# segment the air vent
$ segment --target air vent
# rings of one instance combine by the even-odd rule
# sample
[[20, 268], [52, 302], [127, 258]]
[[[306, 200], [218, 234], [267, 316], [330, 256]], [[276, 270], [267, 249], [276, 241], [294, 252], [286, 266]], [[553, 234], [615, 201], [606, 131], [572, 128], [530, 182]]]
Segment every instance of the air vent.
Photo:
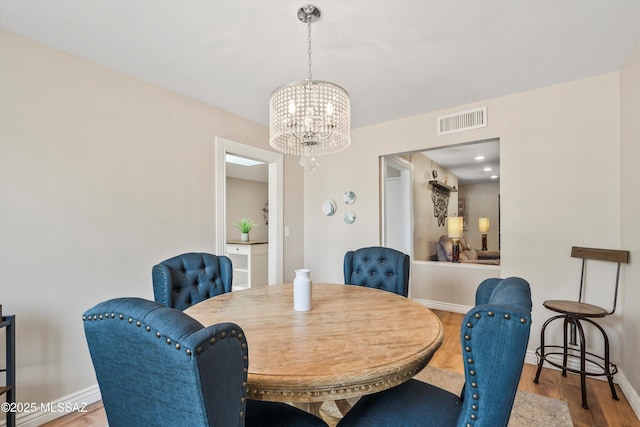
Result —
[[451, 133], [469, 130], [487, 126], [487, 106], [479, 108], [460, 112], [444, 116], [437, 117], [437, 124], [438, 126], [437, 135], [441, 135]]

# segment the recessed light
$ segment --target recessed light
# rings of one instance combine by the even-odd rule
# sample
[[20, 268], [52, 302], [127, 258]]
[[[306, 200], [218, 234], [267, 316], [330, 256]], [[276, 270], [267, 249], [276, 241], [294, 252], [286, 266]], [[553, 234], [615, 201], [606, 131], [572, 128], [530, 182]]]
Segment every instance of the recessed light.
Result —
[[490, 167], [485, 167], [483, 170], [486, 172], [492, 171], [492, 168]]
[[492, 179], [497, 179], [498, 177], [498, 175], [493, 175], [489, 177]]
[[479, 160], [478, 161], [486, 159], [485, 158], [485, 156], [481, 155], [479, 155], [475, 157], [475, 160]]

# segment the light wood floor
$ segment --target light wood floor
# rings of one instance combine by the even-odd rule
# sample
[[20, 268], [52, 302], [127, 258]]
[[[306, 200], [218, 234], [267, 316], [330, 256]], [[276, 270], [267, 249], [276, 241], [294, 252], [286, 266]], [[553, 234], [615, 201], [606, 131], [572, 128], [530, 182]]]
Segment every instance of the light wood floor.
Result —
[[[617, 385], [617, 390], [620, 401], [612, 400], [607, 382], [589, 378], [587, 382], [587, 394], [589, 409], [583, 409], [581, 405], [580, 377], [573, 375], [562, 377], [559, 371], [544, 368], [538, 385], [532, 382], [537, 368], [533, 365], [525, 364], [518, 389], [525, 391], [561, 400], [568, 402], [571, 414], [575, 427], [640, 427], [640, 422]], [[463, 374], [462, 357], [459, 338], [460, 327], [463, 315], [456, 313], [434, 310], [441, 320], [445, 328], [445, 341], [433, 358], [429, 365]], [[100, 427], [108, 425], [102, 404], [98, 402], [88, 407], [89, 412], [81, 414], [73, 413], [43, 425], [47, 427], [75, 426]]]

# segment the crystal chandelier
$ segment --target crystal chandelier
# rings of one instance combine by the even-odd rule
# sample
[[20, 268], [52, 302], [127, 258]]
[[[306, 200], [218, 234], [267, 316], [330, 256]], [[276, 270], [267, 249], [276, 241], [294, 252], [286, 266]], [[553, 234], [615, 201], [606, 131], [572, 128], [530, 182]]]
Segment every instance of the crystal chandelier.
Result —
[[312, 5], [306, 5], [299, 9], [297, 15], [300, 21], [307, 24], [308, 36], [308, 73], [307, 80], [282, 86], [273, 91], [270, 101], [270, 146], [283, 153], [301, 156], [299, 164], [311, 172], [315, 171], [319, 165], [317, 157], [342, 151], [350, 145], [350, 102], [348, 93], [342, 87], [329, 82], [312, 80], [311, 65], [311, 23], [317, 21], [321, 14], [319, 9]]

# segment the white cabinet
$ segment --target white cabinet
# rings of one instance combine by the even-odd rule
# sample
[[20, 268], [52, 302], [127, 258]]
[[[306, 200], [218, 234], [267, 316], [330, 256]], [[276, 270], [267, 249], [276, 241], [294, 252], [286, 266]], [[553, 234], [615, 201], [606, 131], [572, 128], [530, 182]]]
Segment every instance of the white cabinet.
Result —
[[268, 246], [267, 242], [259, 241], [251, 241], [247, 242], [235, 241], [229, 241], [226, 246], [227, 256], [231, 259], [233, 266], [233, 290], [237, 290], [260, 286], [266, 286], [268, 283]]

